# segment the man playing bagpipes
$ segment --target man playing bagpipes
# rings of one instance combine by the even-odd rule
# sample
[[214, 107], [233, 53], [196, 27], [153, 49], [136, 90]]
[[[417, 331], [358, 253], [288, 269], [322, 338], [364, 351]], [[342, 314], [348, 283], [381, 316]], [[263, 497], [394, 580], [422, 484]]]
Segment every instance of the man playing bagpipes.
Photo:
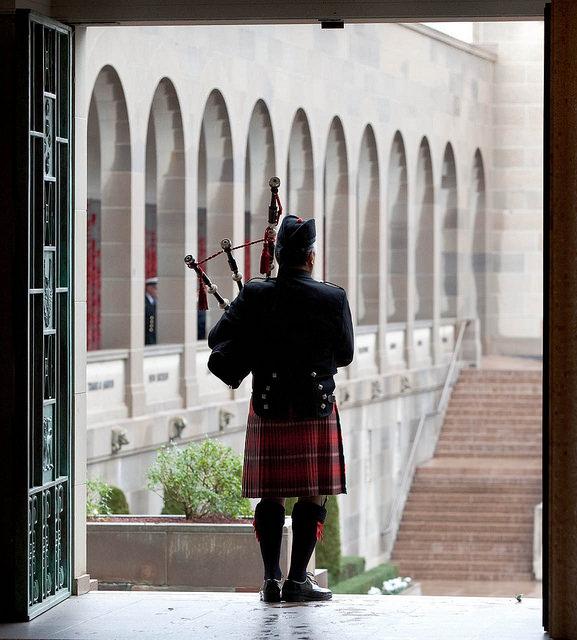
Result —
[[[345, 468], [340, 424], [334, 395], [335, 385], [333, 377], [339, 367], [347, 366], [353, 360], [354, 346], [353, 328], [346, 292], [338, 286], [317, 281], [311, 276], [315, 259], [315, 222], [290, 215], [285, 217], [278, 232], [274, 254], [279, 265], [278, 277], [254, 278], [245, 285], [209, 334], [208, 343], [213, 350], [209, 368], [231, 386], [236, 387], [249, 371], [253, 374], [252, 397], [247, 424], [242, 487], [243, 496], [261, 499], [255, 510], [254, 525], [264, 564], [264, 582], [260, 595], [265, 602], [330, 600], [332, 592], [318, 586], [306, 569], [318, 539], [322, 536], [326, 512], [326, 496], [346, 493]], [[287, 497], [299, 497], [292, 511], [293, 542], [289, 574], [283, 584], [279, 563], [285, 512], [284, 504]]]

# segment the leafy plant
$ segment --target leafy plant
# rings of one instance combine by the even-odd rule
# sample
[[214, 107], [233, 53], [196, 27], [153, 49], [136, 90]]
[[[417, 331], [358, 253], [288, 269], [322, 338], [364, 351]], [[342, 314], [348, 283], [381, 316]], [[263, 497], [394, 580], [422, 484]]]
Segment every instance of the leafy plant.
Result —
[[111, 491], [108, 499], [108, 503], [110, 510], [110, 514], [130, 514], [128, 502], [124, 493], [120, 488], [115, 486], [110, 486]]
[[87, 481], [87, 498], [86, 509], [87, 517], [93, 517], [110, 515], [111, 513], [109, 502], [112, 492], [112, 487], [101, 479], [95, 478]]
[[390, 580], [398, 576], [398, 571], [396, 566], [388, 564], [382, 564], [366, 572], [338, 583], [331, 587], [333, 593], [344, 594], [367, 594], [371, 587], [382, 586], [385, 581]]
[[124, 492], [120, 488], [111, 485], [100, 479], [96, 478], [87, 481], [87, 517], [109, 516], [115, 514], [129, 514], [129, 508]]
[[381, 588], [373, 586], [369, 588], [368, 595], [397, 595], [408, 589], [412, 583], [412, 579], [409, 577], [398, 577], [387, 580], [385, 580]]
[[341, 560], [339, 580], [343, 581], [361, 574], [365, 572], [365, 558], [358, 556], [342, 556]]
[[183, 511], [187, 519], [200, 518], [211, 516], [236, 517], [252, 515], [250, 501], [241, 496], [242, 470], [242, 460], [232, 449], [214, 440], [207, 439], [199, 443], [194, 443], [182, 448], [174, 444], [163, 447], [158, 451], [156, 460], [148, 471], [148, 485], [151, 490], [163, 495], [166, 513], [168, 507], [173, 511]]

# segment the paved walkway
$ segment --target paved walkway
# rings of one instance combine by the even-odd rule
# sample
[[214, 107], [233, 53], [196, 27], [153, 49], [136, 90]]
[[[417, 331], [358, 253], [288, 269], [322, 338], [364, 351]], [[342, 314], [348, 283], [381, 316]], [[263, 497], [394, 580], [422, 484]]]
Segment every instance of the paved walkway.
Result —
[[338, 596], [330, 603], [264, 605], [252, 594], [128, 592], [93, 592], [81, 597], [73, 598], [29, 623], [0, 626], [0, 639], [161, 640], [165, 639], [208, 640], [516, 640], [542, 640], [546, 637], [541, 628], [541, 600], [526, 599], [519, 603], [511, 599], [500, 599], [393, 596]]
[[542, 598], [542, 583], [534, 581], [530, 582], [514, 581], [509, 582], [505, 581], [461, 581], [439, 580], [423, 580], [419, 582], [423, 596], [468, 596], [488, 598], [511, 598], [518, 594], [528, 598]]

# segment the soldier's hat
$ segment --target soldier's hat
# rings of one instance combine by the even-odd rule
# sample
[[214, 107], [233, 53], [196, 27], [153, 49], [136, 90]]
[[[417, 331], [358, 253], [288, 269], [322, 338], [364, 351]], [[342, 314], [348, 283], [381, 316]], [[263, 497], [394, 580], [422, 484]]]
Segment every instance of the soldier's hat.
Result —
[[145, 280], [145, 284], [146, 286], [151, 285], [158, 285], [158, 277], [150, 277]]
[[292, 257], [303, 255], [312, 248], [316, 239], [316, 228], [314, 219], [303, 220], [305, 219], [291, 214], [285, 216], [281, 224], [277, 235], [275, 251], [277, 261], [281, 264]]

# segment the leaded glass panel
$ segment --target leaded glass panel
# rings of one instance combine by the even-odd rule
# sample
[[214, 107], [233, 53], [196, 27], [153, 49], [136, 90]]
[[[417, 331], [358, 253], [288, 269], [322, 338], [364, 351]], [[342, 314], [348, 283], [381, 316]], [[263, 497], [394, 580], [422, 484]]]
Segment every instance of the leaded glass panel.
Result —
[[42, 427], [42, 478], [43, 484], [50, 482], [54, 479], [54, 457], [55, 413], [54, 411], [55, 405], [53, 404], [44, 405]]
[[52, 491], [49, 489], [42, 492], [42, 566], [43, 570], [42, 583], [42, 595], [44, 600], [52, 594], [54, 582], [53, 577], [54, 538], [53, 531], [54, 522], [53, 517], [53, 504]]
[[55, 46], [56, 34], [54, 30], [45, 28], [44, 31], [44, 91], [46, 92], [55, 93], [56, 64], [55, 55]]
[[55, 397], [56, 377], [55, 366], [55, 335], [53, 334], [44, 335], [44, 400], [53, 400]]
[[44, 329], [45, 331], [54, 329], [54, 285], [55, 251], [44, 251], [44, 278], [43, 283], [44, 305]]
[[70, 63], [69, 42], [68, 37], [62, 34], [58, 34], [58, 46], [57, 50], [58, 58], [58, 81], [59, 85], [58, 89], [58, 93], [61, 98], [59, 102], [58, 116], [58, 136], [62, 138], [68, 139], [69, 131], [69, 110], [67, 107], [67, 98], [70, 90], [68, 70]]
[[42, 570], [41, 558], [39, 552], [39, 530], [40, 526], [39, 519], [40, 509], [37, 495], [33, 495], [29, 497], [29, 507], [28, 520], [29, 524], [28, 531], [28, 563], [29, 605], [31, 606], [37, 603], [40, 597], [40, 589]]
[[49, 246], [54, 246], [56, 242], [55, 234], [56, 220], [56, 184], [50, 180], [45, 183], [44, 208], [44, 245]]
[[71, 368], [72, 358], [70, 269], [71, 257], [71, 170], [70, 91], [71, 83], [70, 28], [29, 13], [26, 18], [30, 43], [30, 56], [29, 189], [30, 256], [29, 321], [30, 359], [28, 364], [29, 410], [29, 469], [27, 596], [28, 616], [33, 617], [70, 593], [70, 538], [71, 498], [70, 494], [71, 396]]
[[44, 173], [45, 177], [54, 178], [54, 145], [55, 141], [54, 120], [54, 98], [47, 96], [44, 99]]

